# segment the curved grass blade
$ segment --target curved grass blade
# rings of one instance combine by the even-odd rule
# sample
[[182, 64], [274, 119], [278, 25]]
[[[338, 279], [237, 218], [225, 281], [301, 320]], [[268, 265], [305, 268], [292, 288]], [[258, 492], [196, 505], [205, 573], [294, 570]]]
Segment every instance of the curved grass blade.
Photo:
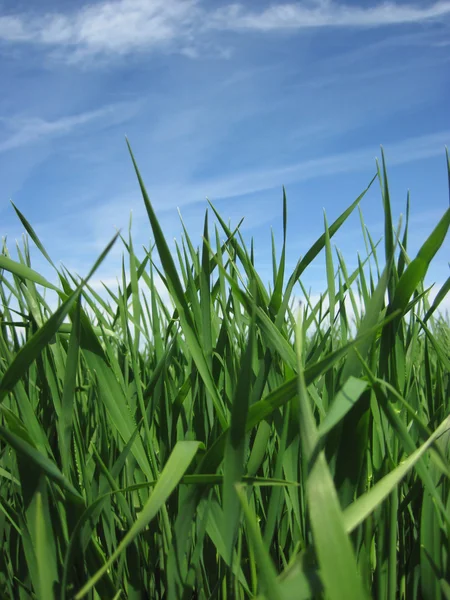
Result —
[[411, 296], [419, 284], [424, 279], [431, 261], [443, 243], [447, 234], [450, 224], [450, 207], [444, 214], [440, 221], [420, 249], [416, 257], [408, 266], [399, 281], [390, 307], [390, 311], [400, 310], [404, 311]]
[[11, 203], [15, 211], [26, 230], [37, 247], [53, 268], [57, 271], [59, 271], [48, 254], [36, 233], [32, 226], [21, 212], [15, 205], [11, 200]]
[[147, 503], [143, 508], [134, 524], [117, 547], [111, 556], [103, 566], [89, 580], [76, 595], [74, 599], [79, 600], [86, 596], [104, 574], [125, 549], [146, 527], [164, 505], [168, 498], [173, 492], [183, 476], [201, 445], [201, 442], [191, 441], [177, 442], [159, 478]]
[[78, 503], [84, 504], [84, 499], [60, 471], [54, 463], [35, 448], [31, 444], [2, 426], [0, 426], [0, 436], [17, 452], [25, 457], [34, 464], [48, 476], [52, 480], [68, 492], [73, 500]]
[[116, 234], [100, 256], [86, 278], [80, 284], [74, 292], [68, 297], [48, 320], [21, 348], [15, 356], [12, 362], [4, 373], [0, 383], [0, 402], [4, 399], [7, 394], [12, 391], [16, 383], [20, 380], [24, 373], [39, 355], [47, 344], [53, 339], [64, 319], [72, 308], [82, 290], [84, 283], [90, 279], [102, 262], [115, 242], [118, 234]]
[[4, 269], [9, 272], [23, 279], [29, 280], [46, 288], [59, 292], [58, 288], [47, 280], [41, 275], [26, 265], [15, 261], [4, 255], [0, 255], [0, 269]]
[[319, 438], [326, 436], [332, 429], [338, 425], [349, 411], [350, 411], [366, 389], [368, 385], [366, 381], [351, 376], [344, 384], [334, 398], [325, 417], [321, 422], [318, 429], [318, 434]]
[[394, 489], [398, 486], [400, 482], [438, 438], [450, 430], [450, 416], [444, 420], [430, 437], [414, 452], [398, 466], [387, 474], [379, 481], [367, 492], [361, 496], [345, 509], [343, 515], [345, 530], [350, 533], [372, 513]]
[[437, 293], [433, 302], [431, 306], [428, 310], [423, 320], [425, 324], [437, 309], [445, 298], [446, 298], [450, 291], [450, 278], [449, 276]]

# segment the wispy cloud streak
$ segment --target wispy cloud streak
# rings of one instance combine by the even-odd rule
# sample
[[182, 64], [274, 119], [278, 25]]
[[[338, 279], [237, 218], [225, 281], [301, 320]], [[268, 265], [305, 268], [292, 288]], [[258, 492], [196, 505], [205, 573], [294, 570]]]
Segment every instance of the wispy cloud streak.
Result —
[[99, 123], [117, 124], [125, 121], [135, 115], [138, 109], [138, 103], [133, 102], [109, 105], [99, 109], [65, 117], [51, 121], [40, 118], [28, 118], [14, 117], [6, 119], [0, 118], [0, 123], [4, 123], [12, 133], [0, 141], [0, 152], [3, 152], [38, 142], [48, 138], [66, 135], [95, 122]]
[[245, 29], [265, 31], [292, 29], [329, 28], [355, 28], [378, 27], [416, 23], [431, 20], [438, 20], [450, 16], [450, 2], [439, 2], [426, 6], [415, 4], [401, 4], [393, 2], [386, 2], [373, 6], [352, 6], [328, 0], [318, 0], [311, 2], [296, 2], [273, 5], [260, 12], [253, 12], [246, 10], [244, 4], [235, 4], [227, 6], [216, 12], [214, 16], [215, 24], [218, 28], [231, 29]]
[[[213, 199], [238, 197], [274, 188], [283, 184], [306, 181], [321, 177], [369, 169], [375, 162], [374, 147], [363, 147], [357, 150], [303, 161], [294, 164], [261, 170], [257, 169], [234, 174], [223, 179], [204, 180], [190, 184], [185, 182], [176, 187], [155, 184], [152, 189], [155, 198], [163, 197], [170, 204], [169, 197], [178, 198], [184, 198], [183, 204], [201, 200], [205, 195]], [[450, 129], [442, 132], [412, 138], [386, 145], [385, 149], [391, 166], [404, 164], [433, 157], [440, 154], [444, 155], [444, 147], [450, 139]]]

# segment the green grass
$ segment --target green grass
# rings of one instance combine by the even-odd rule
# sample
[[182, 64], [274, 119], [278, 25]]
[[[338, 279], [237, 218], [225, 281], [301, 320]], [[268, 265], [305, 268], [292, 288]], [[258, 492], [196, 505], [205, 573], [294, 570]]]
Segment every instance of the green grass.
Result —
[[[248, 250], [238, 227], [231, 231], [212, 205], [217, 225], [212, 230], [206, 214], [201, 246], [195, 249], [186, 230], [175, 260], [164, 237], [132, 154], [155, 245], [138, 259], [131, 238], [114, 237], [84, 281], [55, 266], [26, 218], [14, 207], [28, 235], [13, 261], [5, 243], [0, 258], [0, 593], [1, 599], [210, 599], [341, 599], [450, 598], [450, 443], [450, 326], [438, 309], [450, 287], [448, 279], [431, 305], [423, 282], [430, 263], [446, 237], [450, 222], [448, 209], [414, 258], [408, 257], [408, 223], [394, 227], [384, 158], [375, 180], [380, 184], [385, 223], [383, 252], [372, 238], [359, 211], [366, 252], [352, 273], [339, 252], [332, 252], [331, 239], [363, 200], [365, 191], [333, 224], [324, 219], [324, 231], [288, 276], [286, 272], [287, 201], [284, 196], [283, 245], [279, 259], [273, 246], [273, 280], [267, 288], [255, 269], [253, 243]], [[125, 259], [119, 291], [107, 289], [102, 297], [90, 286], [90, 279], [114, 243], [123, 243]], [[307, 294], [298, 306], [303, 274], [321, 251], [325, 257], [326, 290], [316, 304]], [[57, 273], [57, 286], [31, 268], [29, 238]], [[46, 301], [49, 292], [58, 295], [58, 309], [52, 313]], [[161, 279], [169, 292], [172, 308], [158, 291]]]

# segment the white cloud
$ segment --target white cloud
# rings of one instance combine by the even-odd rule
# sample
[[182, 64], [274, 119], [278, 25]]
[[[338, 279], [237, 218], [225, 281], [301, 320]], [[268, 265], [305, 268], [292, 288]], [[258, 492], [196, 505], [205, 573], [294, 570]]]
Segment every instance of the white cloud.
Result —
[[371, 7], [363, 6], [352, 6], [328, 0], [313, 0], [309, 2], [295, 2], [273, 5], [260, 12], [251, 12], [246, 10], [243, 4], [228, 5], [214, 14], [215, 24], [218, 28], [233, 29], [247, 29], [264, 31], [332, 27], [378, 27], [422, 22], [428, 20], [438, 20], [450, 15], [450, 2], [439, 1], [427, 6], [416, 4], [400, 4], [393, 2], [385, 2]]
[[0, 141], [0, 152], [2, 152], [37, 142], [50, 137], [66, 135], [77, 129], [93, 122], [119, 123], [129, 119], [135, 114], [139, 104], [135, 102], [126, 102], [106, 106], [99, 109], [61, 118], [56, 120], [50, 121], [40, 118], [28, 118], [14, 117], [6, 119], [0, 117], [0, 122], [7, 124], [8, 128], [12, 130], [11, 135]]
[[84, 5], [72, 13], [50, 13], [43, 15], [29, 13], [0, 18], [0, 40], [12, 42], [26, 42], [58, 47], [63, 46], [73, 50], [79, 56], [106, 53], [122, 54], [162, 46], [182, 37], [185, 42], [191, 38], [191, 29], [197, 18], [197, 0], [110, 0], [102, 2]]
[[274, 3], [262, 10], [249, 10], [244, 3], [229, 4], [217, 9], [208, 9], [206, 3], [198, 0], [105, 0], [101, 2], [85, 4], [70, 13], [53, 12], [42, 15], [30, 12], [0, 17], [0, 41], [12, 43], [32, 43], [65, 50], [65, 57], [72, 61], [94, 56], [114, 56], [157, 49], [175, 49], [184, 55], [193, 58], [199, 56], [198, 48], [218, 31], [268, 31], [339, 27], [354, 28], [378, 27], [416, 23], [433, 20], [442, 20], [450, 17], [450, 1], [442, 0], [427, 5], [412, 3], [383, 2], [373, 6], [354, 6], [330, 0], [309, 0], [279, 4]]

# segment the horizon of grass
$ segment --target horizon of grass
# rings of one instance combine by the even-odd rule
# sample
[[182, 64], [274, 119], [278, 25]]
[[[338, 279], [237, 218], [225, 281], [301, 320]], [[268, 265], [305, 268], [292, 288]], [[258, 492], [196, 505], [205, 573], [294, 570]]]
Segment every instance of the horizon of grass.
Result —
[[[232, 231], [210, 202], [215, 221], [213, 236], [206, 210], [201, 247], [195, 248], [185, 228], [172, 256], [129, 147], [153, 236], [153, 246], [139, 259], [130, 236], [115, 235], [84, 280], [56, 267], [24, 215], [13, 205], [28, 236], [13, 261], [4, 242], [0, 258], [0, 597], [7, 599], [210, 599], [373, 598], [380, 600], [450, 598], [450, 324], [438, 309], [450, 289], [449, 277], [430, 304], [424, 282], [429, 265], [446, 238], [450, 224], [449, 208], [412, 260], [408, 255], [409, 197], [404, 224], [394, 226], [384, 157], [367, 189], [330, 225], [324, 214], [324, 230], [288, 277], [286, 273], [287, 198], [283, 194], [283, 241], [280, 256], [272, 244], [272, 283], [266, 288], [255, 267], [253, 241], [248, 249], [237, 225]], [[359, 211], [366, 254], [350, 273], [339, 250], [333, 257], [331, 239], [354, 211]], [[379, 182], [384, 216], [384, 265], [358, 205], [374, 181]], [[125, 252], [118, 291], [105, 287], [105, 297], [89, 286], [92, 276], [119, 237]], [[321, 251], [325, 253], [326, 290], [315, 303], [302, 284], [302, 275]], [[30, 267], [29, 238], [59, 277], [56, 286]], [[173, 306], [169, 307], [156, 288], [157, 277], [164, 283]], [[57, 293], [59, 306], [51, 311], [44, 291]], [[299, 283], [305, 301], [298, 307], [294, 289]]]

